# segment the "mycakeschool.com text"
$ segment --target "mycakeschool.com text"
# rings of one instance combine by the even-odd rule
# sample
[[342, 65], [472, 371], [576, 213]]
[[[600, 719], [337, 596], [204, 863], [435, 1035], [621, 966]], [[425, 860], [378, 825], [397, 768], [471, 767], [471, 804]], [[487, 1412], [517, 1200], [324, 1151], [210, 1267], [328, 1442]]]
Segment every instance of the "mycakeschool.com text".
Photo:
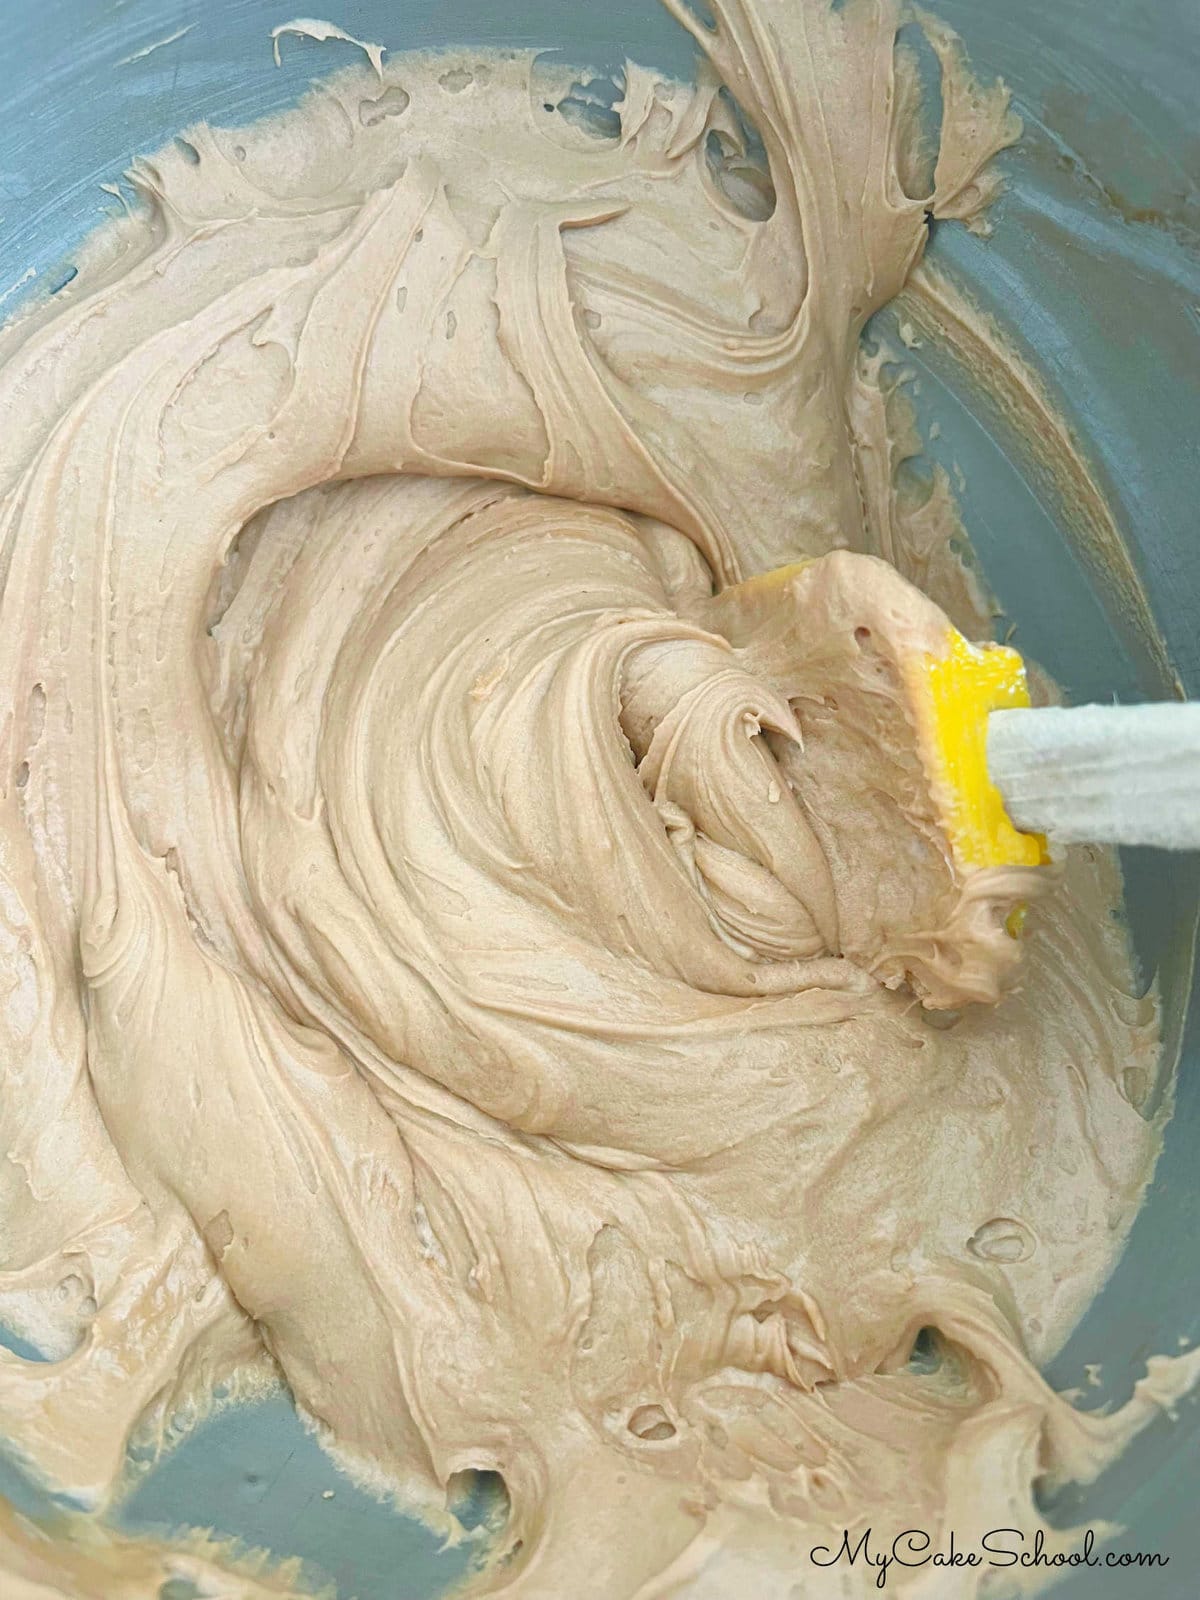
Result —
[[899, 1579], [903, 1572], [925, 1568], [997, 1569], [1012, 1568], [1059, 1570], [1072, 1568], [1145, 1570], [1167, 1566], [1170, 1558], [1164, 1553], [1101, 1548], [1094, 1529], [1085, 1529], [1066, 1546], [1051, 1547], [1043, 1529], [1030, 1536], [1013, 1527], [989, 1530], [970, 1543], [960, 1542], [952, 1530], [944, 1534], [938, 1544], [922, 1529], [907, 1529], [891, 1536], [869, 1527], [861, 1533], [844, 1531], [840, 1543], [814, 1546], [808, 1554], [814, 1566], [825, 1568], [843, 1567], [875, 1569], [875, 1587], [885, 1589], [890, 1577]]

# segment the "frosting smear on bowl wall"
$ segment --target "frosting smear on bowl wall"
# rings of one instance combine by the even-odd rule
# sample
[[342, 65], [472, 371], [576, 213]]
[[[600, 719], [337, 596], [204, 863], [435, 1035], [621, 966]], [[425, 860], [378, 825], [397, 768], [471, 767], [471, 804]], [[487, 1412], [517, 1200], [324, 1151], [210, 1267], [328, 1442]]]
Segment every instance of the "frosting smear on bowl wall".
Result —
[[[1109, 1274], [1159, 1152], [1157, 1007], [1138, 997], [1106, 852], [1048, 853], [1009, 827], [968, 848], [931, 759], [920, 685], [984, 658], [992, 621], [942, 477], [920, 504], [893, 484], [912, 429], [882, 353], [860, 343], [866, 321], [911, 282], [934, 218], [985, 228], [996, 153], [1020, 135], [1003, 86], [981, 87], [940, 23], [918, 19], [940, 71], [941, 131], [931, 126], [908, 14], [890, 0], [718, 0], [711, 25], [667, 0], [706, 58], [694, 86], [629, 65], [615, 106], [572, 88], [572, 73], [524, 52], [395, 57], [327, 81], [294, 112], [238, 131], [197, 126], [130, 174], [145, 204], [92, 238], [71, 288], [0, 331], [3, 595], [0, 617], [0, 941], [4, 969], [1, 1205], [12, 1237], [0, 1317], [45, 1359], [0, 1351], [0, 1422], [14, 1452], [52, 1490], [101, 1513], [119, 1492], [130, 1436], [241, 1372], [277, 1371], [338, 1458], [435, 1520], [468, 1468], [502, 1474], [511, 1510], [473, 1593], [612, 1596], [793, 1595], [814, 1547], [872, 1527], [970, 1542], [996, 1526], [1038, 1530], [1037, 1488], [1090, 1479], [1195, 1376], [1192, 1359], [1159, 1360], [1123, 1410], [1083, 1415], [1038, 1376]], [[173, 1572], [166, 1551], [101, 1533], [56, 1545], [6, 1513], [0, 1556], [28, 1592], [149, 1594]], [[829, 1593], [872, 1593], [876, 1570], [830, 1571]], [[900, 1593], [937, 1575], [889, 1573]]]

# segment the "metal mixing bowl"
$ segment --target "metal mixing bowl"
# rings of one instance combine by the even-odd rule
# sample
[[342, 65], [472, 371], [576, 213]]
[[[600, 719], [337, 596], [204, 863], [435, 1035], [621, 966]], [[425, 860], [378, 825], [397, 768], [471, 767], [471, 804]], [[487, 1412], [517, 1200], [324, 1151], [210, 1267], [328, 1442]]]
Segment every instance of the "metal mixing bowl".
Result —
[[[1076, 700], [1200, 695], [1200, 211], [1199, 10], [1193, 0], [1002, 0], [926, 0], [962, 34], [975, 67], [1008, 80], [1027, 125], [1024, 143], [1001, 159], [1010, 182], [989, 241], [945, 225], [931, 247], [1016, 338], [1085, 444], [1143, 582], [1158, 646], [1120, 605], [1103, 568], [1069, 541], [1061, 509], [1026, 470], [1021, 451], [951, 360], [915, 350], [921, 423], [941, 425], [930, 453], [964, 470], [963, 510], [971, 537], [1025, 651], [1048, 668]], [[348, 47], [291, 38], [276, 69], [267, 34], [292, 12], [257, 0], [0, 0], [5, 47], [0, 66], [0, 314], [67, 279], [72, 247], [114, 203], [97, 186], [194, 120], [241, 123], [291, 104], [314, 78], [355, 59]], [[442, 1593], [463, 1573], [465, 1559], [340, 1476], [281, 1399], [225, 1413], [195, 1432], [139, 1485], [119, 1515], [133, 1529], [202, 1525], [310, 1563], [314, 1578], [335, 1581], [342, 1600], [416, 1600]], [[1130, 921], [1146, 980], [1157, 973], [1165, 1005], [1167, 1057], [1181, 1059], [1177, 1108], [1156, 1180], [1118, 1270], [1048, 1374], [1060, 1388], [1082, 1383], [1084, 1362], [1102, 1362], [1102, 1386], [1085, 1389], [1086, 1406], [1125, 1399], [1148, 1356], [1200, 1338], [1200, 1188], [1193, 1153], [1200, 1135], [1200, 1027], [1184, 1023], [1192, 984], [1200, 860], [1140, 851], [1125, 856]], [[691, 70], [692, 44], [651, 0], [334, 0], [329, 19], [390, 49], [467, 43], [555, 47], [582, 66], [617, 68], [626, 55], [681, 74]], [[1170, 1566], [1155, 1573], [1080, 1572], [1056, 1591], [1066, 1596], [1180, 1600], [1195, 1591], [1200, 1529], [1193, 1507], [1200, 1485], [1200, 1410], [1186, 1402], [1178, 1419], [1154, 1424], [1101, 1482], [1054, 1507], [1055, 1520], [1115, 1520], [1128, 1528], [1127, 1546], [1170, 1554]], [[39, 1497], [11, 1471], [0, 1488], [32, 1510]]]

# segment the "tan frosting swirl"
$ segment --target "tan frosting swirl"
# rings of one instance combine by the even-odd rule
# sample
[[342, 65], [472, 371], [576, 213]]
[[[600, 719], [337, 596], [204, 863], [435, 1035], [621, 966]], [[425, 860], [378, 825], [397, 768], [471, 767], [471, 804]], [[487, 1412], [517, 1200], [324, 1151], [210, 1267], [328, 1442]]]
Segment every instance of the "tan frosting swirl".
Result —
[[[0, 934], [5, 958], [2, 1204], [15, 1240], [0, 1315], [54, 1359], [34, 1364], [0, 1351], [0, 1419], [44, 1480], [103, 1509], [134, 1427], [245, 1363], [272, 1361], [334, 1448], [431, 1511], [468, 1466], [504, 1474], [512, 1515], [481, 1588], [519, 1596], [787, 1595], [830, 1529], [1035, 1527], [1034, 1480], [1091, 1476], [1192, 1370], [1163, 1364], [1122, 1413], [1081, 1417], [1036, 1375], [1096, 1292], [1136, 1210], [1161, 1131], [1140, 1113], [1157, 1069], [1154, 1002], [1135, 1000], [1110, 860], [1074, 851], [1057, 876], [1009, 870], [964, 879], [948, 856], [896, 685], [905, 650], [936, 648], [947, 617], [984, 636], [987, 604], [946, 544], [956, 525], [943, 481], [920, 507], [896, 499], [896, 398], [859, 335], [921, 258], [928, 213], [976, 225], [995, 187], [987, 162], [1016, 132], [1004, 90], [978, 87], [943, 28], [922, 22], [943, 69], [941, 142], [930, 148], [893, 0], [721, 0], [712, 32], [671, 0], [711, 63], [694, 88], [628, 66], [618, 134], [599, 139], [542, 104], [546, 68], [523, 55], [402, 58], [333, 80], [293, 114], [235, 133], [200, 127], [133, 173], [147, 207], [97, 236], [72, 289], [0, 334], [4, 580], [0, 676], [13, 690], [0, 763]], [[147, 1549], [80, 1535], [60, 1556], [8, 1517], [0, 1541], [19, 1593], [152, 1594], [167, 1569]], [[1036, 899], [1020, 946], [1003, 929], [1004, 908]], [[935, 1371], [908, 1362], [919, 1329], [935, 1328]], [[876, 1574], [854, 1570], [828, 1592], [868, 1593]], [[757, 163], [721, 83], [762, 137]], [[805, 559], [771, 588], [742, 581]]]

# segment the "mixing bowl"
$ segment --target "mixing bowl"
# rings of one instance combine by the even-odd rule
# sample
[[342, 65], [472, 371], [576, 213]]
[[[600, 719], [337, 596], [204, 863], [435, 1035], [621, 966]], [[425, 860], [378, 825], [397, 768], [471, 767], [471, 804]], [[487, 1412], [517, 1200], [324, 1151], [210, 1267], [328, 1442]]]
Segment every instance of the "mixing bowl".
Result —
[[[1000, 161], [1009, 182], [991, 239], [940, 226], [931, 250], [1009, 332], [1084, 445], [1140, 581], [1141, 598], [1120, 593], [1106, 554], [1072, 534], [1072, 517], [991, 402], [949, 355], [924, 347], [906, 353], [930, 453], [956, 475], [967, 529], [1025, 653], [1044, 664], [1076, 701], [1200, 695], [1200, 447], [1200, 130], [1194, 113], [1200, 70], [1200, 12], [1191, 0], [1004, 0], [931, 0], [931, 7], [962, 34], [976, 69], [1008, 80], [1026, 125], [1024, 142]], [[268, 33], [291, 13], [264, 0], [0, 0], [5, 43], [0, 74], [0, 316], [29, 294], [57, 292], [71, 279], [71, 248], [120, 199], [104, 192], [136, 152], [149, 152], [195, 119], [235, 125], [292, 104], [313, 79], [356, 59], [348, 45], [287, 38], [276, 68]], [[199, 1525], [307, 1563], [309, 1576], [359, 1600], [440, 1595], [463, 1574], [467, 1557], [349, 1483], [278, 1397], [217, 1414], [139, 1480], [117, 1515], [136, 1531]], [[1177, 1105], [1158, 1172], [1121, 1264], [1047, 1375], [1089, 1407], [1123, 1401], [1149, 1356], [1200, 1339], [1200, 1187], [1192, 1154], [1200, 1134], [1200, 1027], [1186, 1019], [1193, 972], [1200, 860], [1134, 851], [1124, 855], [1129, 916], [1144, 982], [1158, 981], [1164, 1013], [1164, 1085], [1179, 1062]], [[582, 67], [617, 71], [626, 56], [680, 74], [692, 71], [692, 43], [650, 0], [337, 0], [325, 14], [348, 32], [395, 49], [469, 43], [554, 49]], [[1122, 1523], [1129, 1547], [1166, 1553], [1170, 1564], [1151, 1573], [1077, 1571], [1059, 1589], [1064, 1596], [1182, 1597], [1195, 1592], [1200, 1530], [1193, 1509], [1200, 1482], [1200, 1411], [1191, 1403], [1148, 1429], [1101, 1482], [1051, 1506], [1053, 1521]], [[39, 1515], [47, 1504], [12, 1468], [0, 1485], [17, 1504]]]

